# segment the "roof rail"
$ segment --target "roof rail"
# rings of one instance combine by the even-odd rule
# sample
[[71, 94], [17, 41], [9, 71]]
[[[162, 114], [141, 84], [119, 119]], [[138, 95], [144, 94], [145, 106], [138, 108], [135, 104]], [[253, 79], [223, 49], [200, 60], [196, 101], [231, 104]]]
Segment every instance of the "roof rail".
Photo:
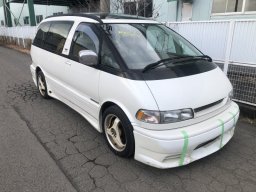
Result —
[[98, 13], [82, 13], [66, 14], [58, 15], [54, 16], [50, 16], [46, 17], [46, 19], [49, 18], [65, 16], [71, 16], [84, 17], [96, 20], [97, 21], [101, 24], [103, 24], [102, 18], [103, 19], [111, 18], [114, 19], [138, 19], [143, 20], [150, 19], [152, 18], [147, 18], [139, 16], [123, 14], [113, 14], [100, 12]]
[[90, 13], [84, 13], [87, 15], [93, 15], [97, 16], [101, 19], [113, 18], [114, 19], [139, 19], [143, 20], [148, 19], [150, 18], [147, 18], [139, 16], [134, 15], [122, 14], [118, 14], [103, 12], [94, 12]]
[[107, 18], [122, 19], [137, 19], [144, 20], [149, 19], [151, 18], [147, 18], [140, 16], [133, 15], [123, 14], [109, 14], [105, 17]]
[[101, 24], [103, 24], [102, 20], [101, 19], [101, 18], [94, 14], [80, 13], [76, 13], [72, 14], [64, 14], [45, 17], [47, 18], [45, 19], [52, 18], [56, 17], [69, 16], [84, 17], [92, 19], [97, 21]]

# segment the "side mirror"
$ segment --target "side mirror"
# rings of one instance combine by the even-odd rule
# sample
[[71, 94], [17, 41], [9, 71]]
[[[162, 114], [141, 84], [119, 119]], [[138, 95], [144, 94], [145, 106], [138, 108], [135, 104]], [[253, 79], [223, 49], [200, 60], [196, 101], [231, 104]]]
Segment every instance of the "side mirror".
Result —
[[98, 60], [98, 56], [97, 55], [94, 51], [90, 50], [81, 50], [79, 53], [79, 62], [86, 65], [90, 66], [97, 65]]

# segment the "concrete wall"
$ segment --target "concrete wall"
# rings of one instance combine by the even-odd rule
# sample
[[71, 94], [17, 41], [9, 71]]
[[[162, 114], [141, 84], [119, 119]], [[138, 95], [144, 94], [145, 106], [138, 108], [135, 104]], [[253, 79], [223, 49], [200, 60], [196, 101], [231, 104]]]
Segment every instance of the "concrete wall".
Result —
[[14, 46], [18, 48], [30, 50], [31, 49], [32, 41], [31, 39], [24, 39], [20, 38], [8, 37], [0, 36], [0, 45]]
[[209, 20], [210, 18], [212, 6], [212, 0], [194, 0], [193, 4], [192, 5], [193, 9], [192, 14], [192, 19], [193, 21], [204, 20]]
[[[1, 21], [4, 21], [5, 23], [4, 19], [5, 21], [4, 16], [4, 11], [3, 6], [0, 6], [0, 27], [1, 25]], [[1, 2], [1, 1], [0, 0], [0, 2]]]
[[256, 14], [232, 14], [234, 15], [230, 14], [232, 15], [211, 15], [210, 18], [212, 20], [224, 20], [239, 19], [256, 19]]
[[171, 2], [167, 2], [167, 0], [154, 0], [153, 3], [154, 16], [157, 16], [156, 19], [157, 20], [161, 22], [172, 21], [176, 21], [177, 9], [177, 2], [175, 1]]

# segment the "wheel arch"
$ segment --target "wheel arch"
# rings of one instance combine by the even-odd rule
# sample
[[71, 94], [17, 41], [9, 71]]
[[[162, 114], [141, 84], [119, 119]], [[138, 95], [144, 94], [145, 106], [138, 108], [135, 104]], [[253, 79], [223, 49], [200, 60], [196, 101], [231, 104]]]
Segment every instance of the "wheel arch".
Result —
[[42, 72], [43, 73], [45, 77], [45, 81], [47, 81], [44, 70], [43, 71], [42, 67], [38, 66], [37, 65], [35, 70], [36, 78], [36, 82], [37, 80], [38, 72]]
[[100, 108], [99, 115], [99, 121], [100, 131], [103, 132], [102, 122], [103, 112], [108, 108], [112, 106], [116, 106], [120, 108], [125, 114], [128, 118], [130, 122], [133, 122], [133, 118], [131, 114], [127, 108], [123, 105], [120, 103], [116, 101], [107, 101], [103, 102], [103, 103]]
[[38, 66], [37, 66], [35, 71], [36, 73], [36, 80], [37, 82], [37, 77], [39, 72], [41, 71], [42, 73], [42, 69]]
[[43, 71], [42, 70], [38, 65], [36, 68], [36, 73], [37, 75], [39, 71]]

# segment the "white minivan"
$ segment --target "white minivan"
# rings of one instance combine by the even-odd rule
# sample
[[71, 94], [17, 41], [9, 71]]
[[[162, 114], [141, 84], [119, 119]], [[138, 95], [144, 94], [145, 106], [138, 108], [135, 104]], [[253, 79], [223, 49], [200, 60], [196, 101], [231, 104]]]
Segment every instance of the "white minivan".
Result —
[[213, 63], [211, 58], [205, 55], [190, 43], [178, 34], [164, 25], [155, 21], [123, 15], [99, 14], [74, 14], [50, 17], [40, 24], [31, 49], [32, 63], [30, 67], [34, 83], [36, 84], [42, 97], [47, 98], [56, 98], [71, 107], [87, 119], [93, 127], [103, 134], [108, 145], [114, 153], [122, 157], [132, 157], [141, 162], [159, 168], [167, 168], [181, 166], [202, 158], [219, 150], [232, 138], [239, 115], [239, 107], [232, 100], [232, 86], [225, 74]]

